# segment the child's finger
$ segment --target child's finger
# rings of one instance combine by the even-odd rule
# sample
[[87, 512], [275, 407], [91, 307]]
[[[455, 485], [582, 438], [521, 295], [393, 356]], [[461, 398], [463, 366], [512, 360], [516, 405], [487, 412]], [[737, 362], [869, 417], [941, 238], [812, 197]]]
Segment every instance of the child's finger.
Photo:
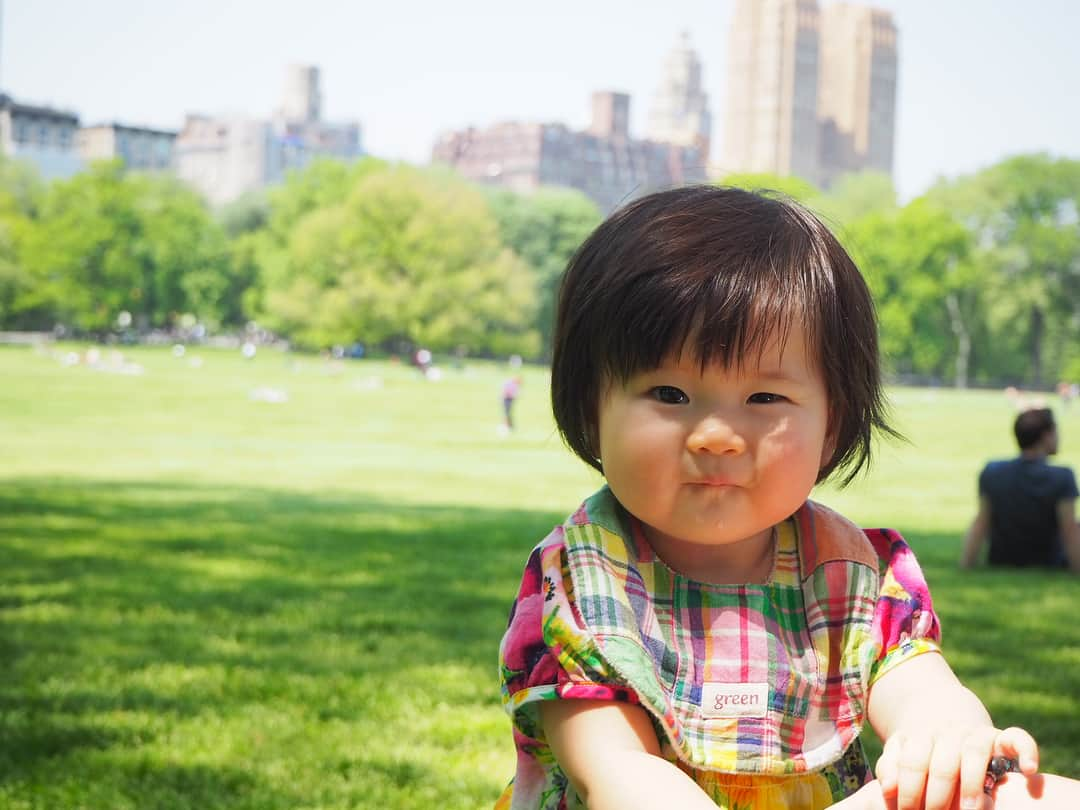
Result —
[[960, 754], [960, 766], [959, 807], [963, 810], [979, 807], [983, 793], [987, 769], [993, 750], [994, 742], [998, 732], [993, 727], [986, 727], [968, 735], [965, 739]]
[[898, 759], [897, 788], [897, 805], [900, 810], [905, 810], [923, 807], [923, 800], [933, 748], [933, 740], [929, 737], [916, 737], [906, 740]]
[[902, 735], [898, 733], [884, 742], [882, 753], [877, 762], [874, 771], [877, 781], [880, 785], [881, 792], [886, 796], [895, 796], [897, 788], [898, 757], [903, 745]]
[[961, 761], [959, 740], [949, 737], [941, 737], [934, 742], [926, 783], [925, 802], [925, 810], [947, 810], [951, 805], [952, 799], [957, 787]]
[[1009, 727], [998, 733], [994, 747], [994, 753], [1010, 757], [1017, 760], [1022, 773], [1030, 775], [1038, 771], [1039, 759], [1038, 747], [1033, 737], [1024, 729], [1017, 727]]

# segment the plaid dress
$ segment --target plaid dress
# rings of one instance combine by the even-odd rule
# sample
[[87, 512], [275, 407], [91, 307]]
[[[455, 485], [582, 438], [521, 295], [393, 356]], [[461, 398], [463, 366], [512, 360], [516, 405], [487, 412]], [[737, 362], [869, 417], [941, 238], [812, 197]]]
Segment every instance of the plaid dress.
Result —
[[937, 647], [940, 631], [923, 576], [910, 549], [898, 534], [889, 530], [861, 530], [833, 511], [809, 501], [777, 528], [773, 571], [765, 584], [717, 585], [693, 581], [671, 570], [651, 550], [639, 525], [604, 487], [533, 550], [499, 651], [503, 702], [513, 720], [517, 773], [495, 807], [499, 809], [559, 810], [585, 807], [555, 760], [545, 740], [537, 709], [540, 701], [560, 699], [616, 700], [643, 706], [652, 720], [664, 756], [690, 775], [721, 808], [813, 809], [826, 807], [855, 791], [872, 776], [859, 742], [869, 685], [901, 661]]

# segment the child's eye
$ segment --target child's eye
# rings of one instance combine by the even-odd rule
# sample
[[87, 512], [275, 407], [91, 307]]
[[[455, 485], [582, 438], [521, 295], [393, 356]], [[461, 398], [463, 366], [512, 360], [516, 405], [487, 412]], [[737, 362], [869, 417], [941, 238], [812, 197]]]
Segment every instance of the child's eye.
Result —
[[688, 396], [679, 388], [672, 386], [663, 385], [654, 387], [650, 391], [651, 396], [658, 401], [667, 404], [684, 404], [689, 402]]
[[772, 404], [786, 401], [786, 398], [781, 395], [765, 392], [758, 392], [753, 394], [748, 398], [748, 402], [752, 404]]

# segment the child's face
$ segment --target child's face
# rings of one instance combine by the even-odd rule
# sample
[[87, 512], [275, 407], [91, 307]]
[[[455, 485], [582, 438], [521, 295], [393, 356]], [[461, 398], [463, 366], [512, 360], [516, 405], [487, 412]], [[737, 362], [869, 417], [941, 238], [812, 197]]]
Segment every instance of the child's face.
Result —
[[702, 373], [699, 361], [685, 356], [611, 386], [602, 399], [599, 411], [599, 446], [605, 477], [618, 500], [645, 525], [645, 533], [659, 555], [675, 568], [692, 577], [700, 559], [704, 571], [722, 570], [738, 582], [742, 557], [760, 559], [771, 540], [771, 527], [791, 515], [807, 498], [821, 469], [835, 449], [828, 433], [827, 393], [822, 375], [806, 356], [805, 332], [799, 323], [792, 323], [783, 353], [775, 340], [766, 347], [757, 366], [750, 362], [741, 370], [709, 365]]

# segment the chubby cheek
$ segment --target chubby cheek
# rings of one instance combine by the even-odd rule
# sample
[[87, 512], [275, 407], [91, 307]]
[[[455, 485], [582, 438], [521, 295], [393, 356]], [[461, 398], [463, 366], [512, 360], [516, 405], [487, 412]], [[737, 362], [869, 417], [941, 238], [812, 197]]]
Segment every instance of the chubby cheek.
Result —
[[668, 498], [672, 484], [679, 480], [681, 465], [681, 444], [676, 433], [668, 427], [643, 420], [614, 421], [602, 426], [600, 441], [601, 456], [605, 478], [614, 493], [630, 510], [646, 508], [648, 504], [656, 504]]
[[808, 426], [787, 424], [767, 434], [759, 444], [757, 452], [757, 465], [764, 469], [780, 467], [793, 474], [796, 469], [815, 477], [822, 464], [822, 455], [825, 443], [823, 432]]
[[605, 453], [602, 458], [605, 476], [613, 489], [617, 487], [625, 489], [639, 488], [646, 489], [652, 486], [653, 482], [663, 477], [665, 464], [664, 454], [659, 452], [655, 444], [650, 442], [644, 436], [637, 434], [637, 441], [625, 441], [607, 445]]

